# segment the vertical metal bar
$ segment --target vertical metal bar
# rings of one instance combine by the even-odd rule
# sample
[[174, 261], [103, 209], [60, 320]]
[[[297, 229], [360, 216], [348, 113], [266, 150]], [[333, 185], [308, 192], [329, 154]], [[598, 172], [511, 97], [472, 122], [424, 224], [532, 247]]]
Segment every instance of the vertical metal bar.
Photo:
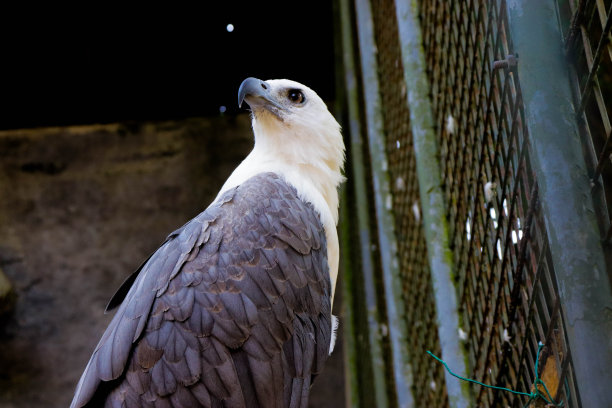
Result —
[[412, 371], [408, 360], [406, 328], [405, 321], [401, 315], [405, 308], [401, 293], [401, 285], [393, 216], [391, 212], [391, 193], [387, 169], [388, 165], [384, 149], [385, 145], [381, 107], [372, 11], [368, 0], [357, 0], [356, 5], [362, 75], [366, 115], [368, 141], [371, 161], [372, 177], [375, 194], [374, 200], [377, 220], [381, 262], [383, 271], [383, 283], [388, 324], [388, 332], [391, 348], [392, 367], [396, 398], [399, 407], [404, 408], [412, 407], [414, 403], [410, 387], [412, 383]]
[[[352, 261], [352, 245], [350, 211], [351, 207], [348, 201], [347, 187], [345, 183], [340, 190], [340, 203], [339, 234], [341, 249], [340, 278], [342, 293], [342, 306], [340, 316], [340, 326], [343, 333], [344, 380], [345, 388], [346, 408], [360, 408], [361, 404], [359, 389], [359, 376], [357, 334], [355, 320], [354, 298], [356, 291], [354, 285], [356, 266]], [[348, 0], [334, 1], [335, 33], [335, 47], [340, 50], [351, 49], [351, 35], [352, 21]], [[345, 98], [340, 97], [347, 87], [343, 82], [348, 75], [354, 75], [353, 56], [352, 52], [348, 51], [340, 55], [336, 54], [336, 100], [335, 107], [336, 115], [348, 116], [342, 114], [349, 110]], [[345, 129], [344, 135], [345, 141], [348, 135]], [[348, 131], [359, 131], [349, 127]], [[348, 183], [352, 182], [349, 175]]]
[[[433, 125], [432, 110], [426, 73], [425, 61], [416, 2], [396, 1], [396, 10], [400, 37], [401, 53], [407, 90], [407, 100], [410, 112], [410, 123], [414, 146], [425, 235], [435, 297], [438, 327], [442, 356], [453, 370], [462, 373], [467, 373], [467, 358], [458, 338], [459, 324], [458, 301], [455, 287], [453, 283], [453, 265], [452, 254], [449, 248], [449, 237], [442, 186], [439, 157]], [[466, 407], [473, 406], [469, 386], [445, 372], [445, 376], [450, 407]]]
[[612, 394], [609, 389], [612, 379], [612, 336], [612, 294], [606, 268], [590, 191], [590, 185], [575, 120], [567, 70], [562, 48], [562, 34], [556, 18], [556, 1], [508, 0], [508, 20], [515, 51], [520, 55], [518, 70], [520, 74], [526, 121], [533, 153], [531, 159], [537, 178], [542, 209], [550, 243], [552, 260], [556, 276], [569, 345], [583, 407], [612, 407]]
[[343, 331], [344, 372], [345, 382], [346, 407], [360, 408], [361, 407], [359, 393], [359, 367], [357, 362], [360, 357], [358, 354], [356, 340], [357, 335], [354, 320], [354, 298], [355, 290], [353, 282], [356, 277], [352, 274], [356, 271], [351, 261], [352, 253], [351, 249], [350, 224], [350, 214], [348, 210], [346, 188], [341, 189], [342, 204], [340, 208], [340, 221], [339, 225], [342, 256], [341, 261], [341, 267], [342, 309], [340, 325]]
[[[352, 177], [356, 202], [356, 218], [361, 259], [362, 274], [365, 297], [362, 301], [366, 304], [368, 329], [368, 339], [372, 369], [372, 385], [376, 406], [383, 408], [391, 406], [387, 391], [390, 387], [386, 376], [382, 340], [382, 329], [379, 320], [378, 305], [374, 273], [375, 273], [369, 218], [367, 188], [368, 175], [364, 166], [365, 161], [364, 154], [365, 148], [363, 138], [367, 135], [361, 127], [360, 119], [361, 115], [361, 110], [359, 106], [359, 90], [358, 77], [355, 65], [354, 46], [352, 34], [353, 23], [350, 19], [351, 14], [349, 0], [340, 0], [342, 17], [343, 60], [346, 78], [346, 88], [349, 119], [350, 146], [352, 173]], [[357, 364], [351, 364], [355, 368]]]
[[[590, 93], [593, 89], [591, 82], [595, 79], [597, 71], [604, 49], [608, 48], [608, 42], [609, 44], [608, 36], [612, 26], [612, 6], [608, 12], [607, 21], [600, 38], [596, 49], [595, 56], [591, 58], [590, 64], [587, 58], [587, 61], [589, 72], [587, 79], [583, 86], [585, 90], [581, 96], [581, 103], [578, 111], [583, 112]], [[591, 52], [590, 45], [588, 47], [585, 43], [585, 50], [588, 56]], [[587, 35], [583, 32], [583, 36]]]

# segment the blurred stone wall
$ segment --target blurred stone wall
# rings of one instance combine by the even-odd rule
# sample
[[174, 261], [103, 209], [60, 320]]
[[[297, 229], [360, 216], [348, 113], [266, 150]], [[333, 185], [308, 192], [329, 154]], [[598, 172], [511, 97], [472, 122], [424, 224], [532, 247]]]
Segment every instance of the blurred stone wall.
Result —
[[[167, 234], [203, 210], [213, 199], [226, 178], [253, 146], [248, 115], [158, 123], [120, 124], [0, 131], [0, 266], [12, 284], [17, 295], [13, 311], [0, 318], [0, 408], [68, 407], [77, 382], [95, 346], [112, 316], [102, 314], [106, 303], [125, 278], [163, 241]], [[313, 407], [343, 406], [341, 352], [338, 348], [324, 375], [318, 379], [311, 403]]]

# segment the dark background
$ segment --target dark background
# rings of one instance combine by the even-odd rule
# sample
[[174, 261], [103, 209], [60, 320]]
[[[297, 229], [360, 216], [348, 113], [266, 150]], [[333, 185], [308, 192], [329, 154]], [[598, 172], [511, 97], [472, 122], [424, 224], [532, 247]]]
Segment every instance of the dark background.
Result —
[[[226, 115], [237, 112], [237, 90], [244, 77], [253, 76], [263, 79], [284, 78], [296, 80], [313, 88], [325, 100], [334, 100], [333, 2], [320, 0], [307, 2], [270, 1], [262, 2], [203, 2], [189, 6], [166, 2], [137, 7], [113, 6], [103, 2], [98, 6], [73, 4], [69, 7], [42, 4], [1, 11], [0, 16], [0, 92], [1, 98], [0, 129], [130, 121], [181, 119], [196, 116], [219, 115], [221, 106], [226, 106]], [[235, 30], [229, 33], [226, 28], [231, 22]]]
[[[7, 313], [0, 307], [0, 408], [51, 408], [68, 406], [79, 378], [95, 346], [113, 315], [103, 313], [105, 305], [124, 279], [163, 241], [166, 235], [206, 208], [236, 165], [246, 156], [253, 143], [248, 112], [237, 107], [237, 89], [245, 77], [294, 79], [311, 87], [329, 104], [334, 101], [334, 52], [333, 1], [277, 2], [201, 2], [198, 8], [166, 4], [126, 8], [102, 3], [99, 8], [75, 4], [65, 8], [38, 4], [11, 10], [0, 8], [0, 274], [6, 275], [15, 295]], [[310, 407], [344, 407], [342, 328], [335, 350], [311, 391]], [[333, 312], [342, 318], [338, 288]], [[226, 31], [227, 24], [234, 24], [234, 32]]]

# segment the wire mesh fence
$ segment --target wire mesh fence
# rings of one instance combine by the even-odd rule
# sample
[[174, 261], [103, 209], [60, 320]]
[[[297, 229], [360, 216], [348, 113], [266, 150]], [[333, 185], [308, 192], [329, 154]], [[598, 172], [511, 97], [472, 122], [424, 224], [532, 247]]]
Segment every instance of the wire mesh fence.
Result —
[[[474, 377], [481, 382], [529, 392], [535, 379], [533, 370], [538, 342], [542, 341], [547, 347], [543, 365], [550, 376], [555, 401], [565, 400], [565, 406], [576, 406], [576, 391], [573, 380], [571, 360], [565, 339], [564, 324], [559, 308], [559, 298], [541, 208], [538, 201], [538, 185], [530, 160], [529, 134], [525, 124], [519, 79], [503, 1], [468, 1], [464, 2], [420, 1], [420, 14], [440, 152], [450, 230], [469, 358]], [[477, 406], [522, 406], [521, 398], [477, 386], [474, 390]]]
[[612, 114], [612, 1], [559, 0], [559, 17], [564, 35], [565, 49], [568, 57], [574, 102], [585, 157], [592, 183], [591, 188], [602, 239], [607, 248], [608, 273], [612, 275], [612, 226], [610, 221], [612, 217], [612, 128], [610, 120]]
[[[539, 342], [545, 344], [536, 370], [548, 389], [550, 399], [569, 407], [581, 406], [551, 248], [541, 202], [529, 130], [527, 126], [518, 68], [521, 59], [514, 51], [504, 0], [451, 2], [443, 0], [419, 0], [418, 12], [439, 156], [460, 315], [460, 327], [455, 339], [464, 345], [471, 377], [481, 382], [526, 393], [533, 392]], [[402, 39], [399, 34], [396, 5], [393, 0], [371, 0], [379, 96], [391, 194], [388, 206], [393, 208], [406, 325], [409, 329], [406, 340], [413, 380], [412, 389], [415, 406], [449, 407], [443, 366], [427, 355], [425, 350], [440, 354], [439, 329], [420, 203], [419, 186], [402, 56]], [[600, 223], [602, 239], [610, 241], [612, 146], [610, 134], [612, 55], [609, 0], [581, 1], [559, 1], [558, 17], [565, 34], [566, 51], [571, 58], [577, 110]], [[472, 385], [475, 407], [523, 407], [527, 397]]]
[[[479, 381], [529, 392], [533, 379], [533, 367], [538, 341], [546, 343], [560, 373], [569, 355], [558, 338], [563, 336], [563, 330], [550, 334], [549, 327], [561, 318], [557, 307], [558, 297], [552, 284], [554, 277], [537, 197], [537, 185], [529, 160], [528, 132], [524, 125], [520, 86], [512, 57], [512, 45], [508, 36], [504, 2], [421, 2], [421, 15], [432, 96], [445, 183], [445, 192], [458, 281], [460, 303], [462, 307], [470, 361], [474, 376]], [[511, 405], [517, 398], [483, 388], [474, 389], [478, 406]], [[450, 28], [441, 36], [439, 22], [445, 22]], [[566, 389], [557, 385], [560, 394], [554, 396], [557, 402]]]

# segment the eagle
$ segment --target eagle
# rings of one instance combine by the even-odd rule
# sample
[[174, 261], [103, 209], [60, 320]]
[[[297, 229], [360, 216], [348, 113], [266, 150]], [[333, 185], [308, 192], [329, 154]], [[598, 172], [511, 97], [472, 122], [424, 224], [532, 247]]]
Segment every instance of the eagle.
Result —
[[247, 77], [239, 87], [238, 104], [249, 104], [255, 142], [252, 150], [226, 181], [215, 199], [203, 212], [169, 235], [159, 248], [127, 279], [110, 301], [107, 310], [119, 307], [95, 349], [77, 385], [71, 408], [92, 407], [166, 407], [181, 408], [204, 407], [306, 407], [312, 381], [321, 370], [334, 345], [337, 320], [331, 313], [339, 263], [339, 243], [336, 229], [339, 202], [338, 188], [344, 179], [342, 175], [345, 153], [340, 127], [320, 97], [310, 88], [291, 80], [262, 80]]

